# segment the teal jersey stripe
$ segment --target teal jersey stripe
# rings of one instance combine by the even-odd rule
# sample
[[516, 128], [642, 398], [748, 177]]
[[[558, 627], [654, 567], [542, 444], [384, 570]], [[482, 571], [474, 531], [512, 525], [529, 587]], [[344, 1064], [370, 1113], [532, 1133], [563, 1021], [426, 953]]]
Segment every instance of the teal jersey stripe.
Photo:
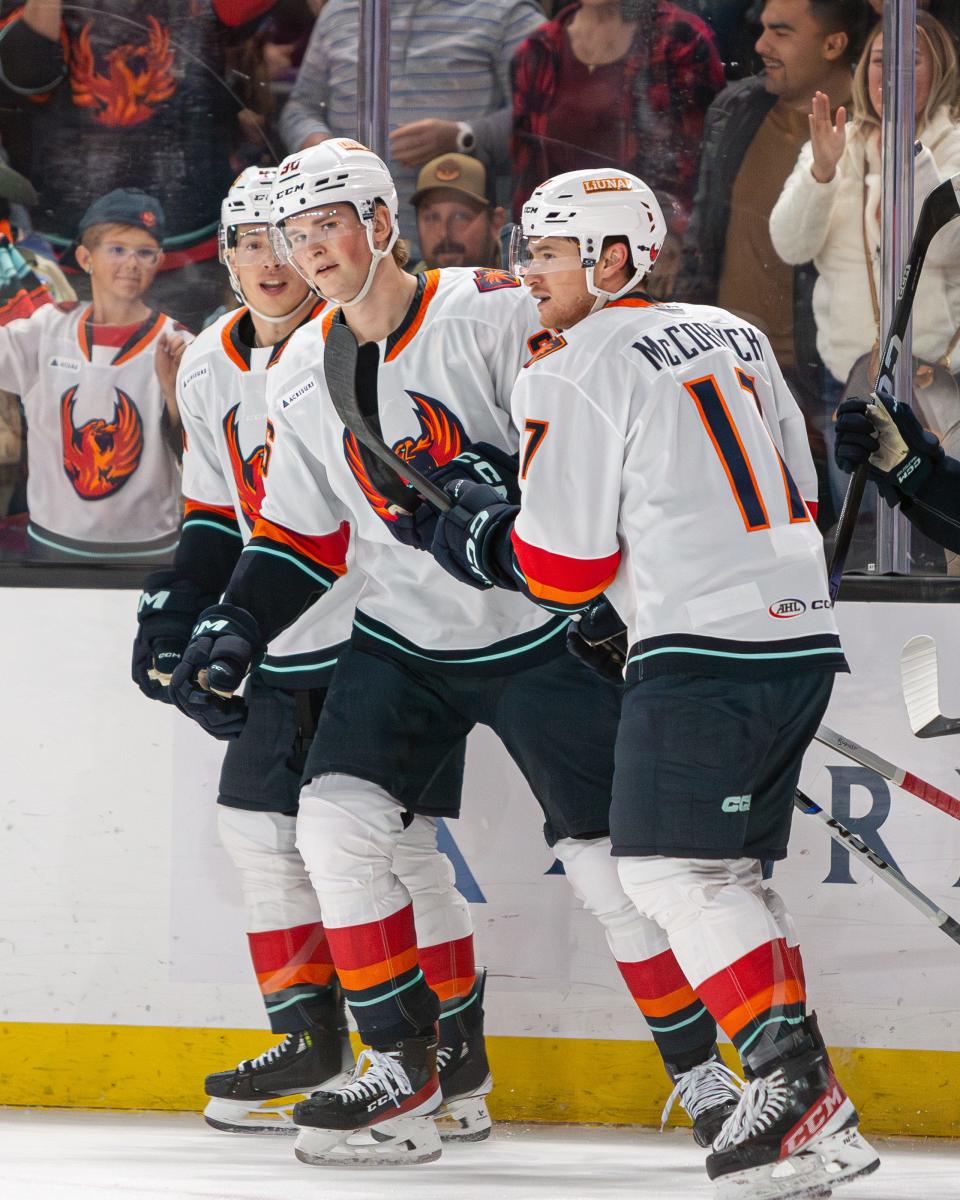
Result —
[[169, 554], [176, 548], [179, 538], [179, 533], [174, 541], [157, 549], [145, 549], [126, 551], [114, 551], [105, 549], [97, 551], [88, 551], [70, 547], [43, 537], [37, 533], [33, 527], [28, 524], [27, 531], [30, 538], [59, 552], [77, 556], [104, 560], [128, 558], [138, 558]]
[[355, 618], [355, 627], [368, 635], [409, 655], [442, 666], [481, 663], [517, 656], [542, 645], [558, 634], [566, 631], [566, 624], [561, 624], [536, 640], [528, 642], [511, 650], [488, 654], [481, 654], [460, 658], [440, 658], [416, 651], [365, 626], [359, 619]]
[[227, 535], [242, 539], [242, 535], [239, 530], [230, 529], [222, 524], [209, 520], [201, 518], [188, 517], [184, 523], [184, 528], [188, 527], [205, 526], [216, 530]]
[[297, 558], [284, 552], [268, 547], [248, 543], [244, 548], [243, 553], [247, 554], [258, 553], [270, 555], [283, 559], [293, 564], [314, 580], [321, 584], [324, 589], [328, 589], [332, 586], [330, 582], [308, 568]]
[[688, 654], [711, 657], [716, 657], [746, 661], [767, 660], [776, 660], [828, 654], [833, 655], [843, 655], [842, 647], [821, 647], [800, 651], [744, 653], [673, 646], [667, 646], [632, 656], [627, 665], [663, 654]]
[[294, 673], [309, 672], [335, 666], [338, 660], [335, 656], [334, 658], [320, 662], [313, 662], [284, 666], [271, 664], [265, 660], [259, 664], [259, 669], [262, 672], [268, 671], [278, 673]]

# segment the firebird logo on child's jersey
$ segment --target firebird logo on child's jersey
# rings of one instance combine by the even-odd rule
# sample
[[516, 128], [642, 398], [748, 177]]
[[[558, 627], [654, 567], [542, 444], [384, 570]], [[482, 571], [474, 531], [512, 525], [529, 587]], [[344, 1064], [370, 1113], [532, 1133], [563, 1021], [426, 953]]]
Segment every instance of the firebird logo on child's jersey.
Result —
[[140, 414], [131, 399], [119, 388], [114, 389], [117, 395], [112, 422], [95, 417], [77, 429], [73, 418], [77, 385], [66, 390], [61, 399], [61, 426], [64, 469], [77, 494], [84, 500], [99, 500], [117, 492], [139, 466], [143, 448], [143, 428]]
[[[428, 475], [435, 469], [447, 464], [470, 444], [461, 421], [441, 402], [412, 391], [406, 391], [412, 401], [419, 426], [419, 435], [412, 437], [404, 437], [391, 447], [396, 455], [419, 471]], [[363, 461], [359, 446], [353, 434], [344, 429], [344, 453], [348, 464], [368, 502], [383, 520], [392, 521], [397, 518], [389, 509], [389, 501], [381, 495], [372, 482]]]
[[252, 529], [261, 509], [265, 493], [264, 478], [269, 450], [265, 443], [254, 448], [249, 455], [244, 456], [240, 447], [238, 425], [239, 402], [226, 415], [223, 421], [223, 430], [242, 512], [248, 526]]
[[118, 127], [137, 125], [149, 119], [158, 105], [170, 98], [177, 91], [173, 73], [174, 53], [170, 46], [170, 33], [150, 14], [146, 19], [148, 27], [147, 42], [120, 44], [106, 54], [106, 74], [99, 71], [90, 37], [91, 23], [87, 22], [69, 48], [69, 73], [74, 102], [77, 106], [92, 109], [94, 120], [103, 125]]

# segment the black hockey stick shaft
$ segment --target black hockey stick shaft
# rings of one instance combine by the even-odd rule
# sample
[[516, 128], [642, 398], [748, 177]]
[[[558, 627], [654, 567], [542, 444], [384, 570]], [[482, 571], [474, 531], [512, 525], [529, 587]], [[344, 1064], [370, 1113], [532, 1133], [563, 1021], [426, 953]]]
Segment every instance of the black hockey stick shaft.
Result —
[[[960, 214], [960, 173], [940, 184], [928, 194], [921, 209], [890, 327], [886, 335], [874, 389], [875, 393], [888, 399], [894, 399], [894, 374], [910, 318], [922, 268], [930, 243], [938, 231]], [[828, 576], [829, 599], [836, 601], [868, 477], [868, 465], [864, 462], [853, 474], [842, 505]]]
[[896, 868], [868, 846], [863, 840], [825, 811], [797, 788], [794, 799], [795, 806], [806, 814], [815, 816], [826, 826], [831, 837], [871, 869], [877, 876], [888, 884], [929, 921], [943, 931], [951, 940], [960, 946], [960, 924], [905, 878]]
[[[376, 410], [376, 371], [370, 369], [373, 359], [368, 346], [359, 347], [355, 335], [345, 323], [334, 322], [329, 329], [324, 349], [324, 374], [334, 407], [344, 425], [376, 458], [404, 483], [410, 483], [418, 494], [441, 512], [449, 511], [453, 506], [451, 498], [414, 467], [398, 456], [384, 441], [366, 414]], [[358, 395], [358, 385], [366, 392], [362, 403]]]

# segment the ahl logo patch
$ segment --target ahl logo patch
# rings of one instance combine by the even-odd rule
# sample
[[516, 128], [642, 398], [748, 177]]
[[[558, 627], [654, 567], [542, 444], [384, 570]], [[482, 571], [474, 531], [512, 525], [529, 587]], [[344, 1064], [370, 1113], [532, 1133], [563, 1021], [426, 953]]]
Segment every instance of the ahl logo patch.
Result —
[[806, 610], [806, 603], [796, 598], [785, 598], [770, 605], [768, 611], [771, 616], [781, 620], [801, 616]]

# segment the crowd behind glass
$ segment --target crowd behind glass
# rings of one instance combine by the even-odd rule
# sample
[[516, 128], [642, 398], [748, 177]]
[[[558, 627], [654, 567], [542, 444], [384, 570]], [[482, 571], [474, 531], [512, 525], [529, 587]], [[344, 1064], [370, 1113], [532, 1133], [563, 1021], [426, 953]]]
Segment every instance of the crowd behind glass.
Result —
[[[615, 165], [640, 176], [656, 190], [669, 222], [669, 240], [647, 285], [654, 298], [723, 305], [766, 331], [805, 417], [820, 480], [819, 525], [829, 536], [846, 483], [832, 463], [832, 414], [843, 395], [868, 392], [878, 347], [881, 231], [882, 0], [583, 0], [569, 4], [516, 0], [391, 0], [389, 150], [413, 272], [448, 266], [501, 266], [510, 228], [534, 186], [559, 171]], [[179, 351], [190, 336], [236, 302], [216, 253], [220, 203], [236, 173], [333, 136], [356, 135], [359, 0], [162, 0], [143, 18], [122, 0], [75, 6], [56, 0], [1, 1], [0, 16], [0, 562], [162, 562], [172, 553], [179, 523], [179, 423], [174, 389]], [[931, 249], [914, 310], [914, 405], [953, 455], [960, 449], [960, 234], [944, 230]], [[951, 0], [917, 0], [915, 204], [960, 166], [959, 17]], [[953, 558], [915, 535], [910, 560], [914, 572], [960, 574]], [[868, 515], [851, 566], [867, 566], [874, 548]]]

